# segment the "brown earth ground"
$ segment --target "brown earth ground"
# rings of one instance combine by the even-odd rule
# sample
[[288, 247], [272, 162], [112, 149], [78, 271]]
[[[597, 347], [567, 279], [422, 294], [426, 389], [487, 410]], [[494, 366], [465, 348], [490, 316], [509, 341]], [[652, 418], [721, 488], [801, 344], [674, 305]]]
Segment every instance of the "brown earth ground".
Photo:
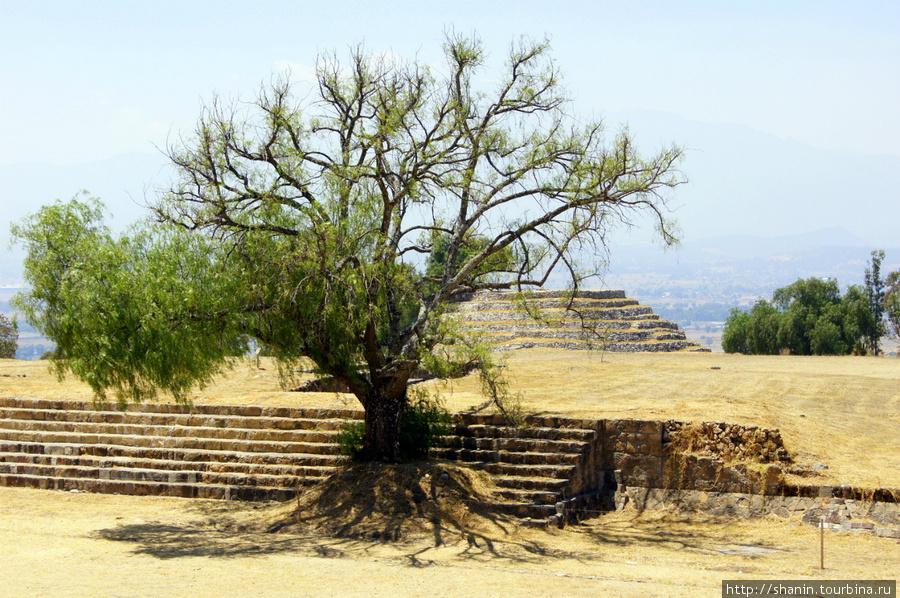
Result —
[[[900, 568], [900, 541], [831, 531], [825, 537], [825, 570], [819, 570], [819, 534], [814, 528], [790, 520], [739, 521], [663, 512], [620, 511], [560, 531], [523, 528], [513, 520], [467, 508], [464, 497], [490, 491], [482, 477], [440, 464], [421, 464], [378, 471], [353, 471], [302, 495], [297, 503], [268, 505], [140, 497], [76, 494], [0, 487], [0, 593], [4, 596], [374, 596], [386, 595], [571, 596], [719, 596], [722, 579], [895, 579]], [[608, 354], [529, 349], [508, 355], [508, 372], [527, 412], [588, 417], [725, 421], [781, 428], [788, 449], [803, 461], [826, 463], [830, 468], [806, 483], [850, 483], [865, 486], [899, 487], [900, 361], [875, 358], [754, 357], [711, 354]], [[280, 390], [274, 365], [266, 361], [244, 363], [193, 398], [198, 403], [326, 406], [354, 404], [351, 397], [332, 394], [291, 393]], [[90, 400], [90, 389], [71, 378], [59, 384], [42, 363], [0, 360], [0, 395]], [[482, 404], [474, 376], [446, 384], [426, 383], [441, 390], [450, 411], [472, 410]], [[421, 496], [407, 492], [412, 482], [425, 489]], [[333, 506], [354, 504], [348, 512]]]

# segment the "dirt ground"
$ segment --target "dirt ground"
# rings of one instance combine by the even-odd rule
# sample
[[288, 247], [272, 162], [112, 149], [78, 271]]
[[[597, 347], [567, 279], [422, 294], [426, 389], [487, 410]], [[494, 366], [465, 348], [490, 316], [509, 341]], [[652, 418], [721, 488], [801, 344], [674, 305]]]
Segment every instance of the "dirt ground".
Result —
[[[809, 525], [774, 518], [754, 521], [716, 519], [662, 512], [624, 512], [605, 515], [562, 530], [536, 530], [501, 519], [471, 535], [452, 528], [427, 529], [394, 542], [331, 537], [321, 527], [297, 525], [269, 534], [264, 524], [284, 518], [293, 506], [71, 493], [0, 487], [0, 596], [268, 596], [720, 596], [723, 579], [896, 579], [900, 570], [900, 541], [833, 531], [825, 534], [825, 570], [819, 570], [819, 532]], [[900, 421], [900, 361], [881, 358], [792, 358], [699, 354], [600, 354], [546, 350], [517, 352], [508, 357], [508, 372], [527, 412], [589, 417], [727, 421], [780, 428], [789, 450], [804, 461], [825, 463], [830, 467], [810, 483], [849, 483], [870, 486], [900, 487], [897, 432]], [[356, 405], [352, 397], [327, 393], [290, 393], [280, 388], [274, 366], [267, 360], [246, 362], [193, 397], [197, 403], [337, 406]], [[43, 363], [0, 360], [0, 395], [91, 400], [90, 390], [74, 378], [58, 383]], [[473, 410], [483, 403], [473, 377], [446, 384], [427, 383], [442, 393], [450, 411]]]
[[627, 597], [720, 596], [722, 579], [895, 579], [900, 568], [900, 541], [832, 532], [825, 534], [825, 570], [819, 570], [819, 531], [796, 522], [689, 519], [671, 514], [626, 512], [609, 515], [561, 530], [496, 529], [474, 540], [445, 536], [438, 547], [433, 536], [423, 536], [394, 543], [326, 538], [317, 533], [265, 533], [241, 531], [239, 523], [264, 519], [285, 506], [164, 498], [81, 494], [0, 487], [0, 594], [10, 597], [258, 596], [265, 597], [337, 596], [623, 596]]

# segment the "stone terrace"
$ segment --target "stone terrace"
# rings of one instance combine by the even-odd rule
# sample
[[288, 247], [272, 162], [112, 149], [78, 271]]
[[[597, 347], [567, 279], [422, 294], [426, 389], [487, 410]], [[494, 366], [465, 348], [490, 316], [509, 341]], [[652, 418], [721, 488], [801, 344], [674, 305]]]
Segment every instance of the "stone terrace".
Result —
[[[781, 474], [791, 462], [777, 430], [709, 422], [693, 425], [673, 421], [603, 420], [529, 416], [522, 427], [507, 427], [499, 415], [454, 414], [452, 431], [432, 457], [461, 461], [486, 472], [496, 486], [493, 508], [538, 522], [560, 524], [630, 505], [635, 508], [685, 508], [719, 515], [801, 517], [808, 521], [826, 514], [833, 529], [866, 532], [900, 538], [900, 490], [786, 485]], [[97, 408], [90, 402], [0, 398], [0, 485], [72, 491], [240, 500], [286, 500], [337, 471], [344, 464], [338, 455], [337, 434], [347, 421], [362, 418], [362, 411], [350, 409], [316, 409], [234, 406], [151, 404], [132, 406], [126, 411]]]
[[[317, 483], [344, 465], [338, 454], [337, 435], [345, 422], [363, 417], [359, 409], [307, 409], [237, 406], [150, 404], [131, 406], [125, 411], [94, 406], [91, 402], [18, 399], [0, 399], [0, 485], [89, 492], [242, 500], [289, 500], [303, 487]], [[505, 427], [496, 416], [454, 415], [453, 433], [446, 438], [446, 448], [434, 451], [437, 457], [465, 461], [485, 471], [499, 487], [494, 506], [512, 514], [545, 518], [555, 513], [555, 503], [579, 492], [585, 485], [582, 472], [589, 471], [597, 422], [573, 420], [535, 418], [526, 429]]]
[[461, 297], [455, 305], [453, 311], [461, 324], [470, 331], [484, 336], [496, 349], [507, 350], [536, 347], [575, 349], [593, 348], [618, 352], [707, 350], [688, 340], [685, 335], [674, 323], [660, 318], [650, 307], [641, 305], [636, 300], [627, 298], [624, 291], [616, 290], [580, 291], [569, 306], [565, 293], [558, 291], [532, 291], [523, 293], [527, 300], [527, 309], [521, 300], [522, 294], [508, 291], [498, 292], [483, 291]]

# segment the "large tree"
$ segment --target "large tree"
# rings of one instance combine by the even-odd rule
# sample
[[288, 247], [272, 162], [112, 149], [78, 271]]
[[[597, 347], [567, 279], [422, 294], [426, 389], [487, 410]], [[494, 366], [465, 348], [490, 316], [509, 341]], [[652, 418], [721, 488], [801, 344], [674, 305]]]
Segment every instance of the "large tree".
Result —
[[330, 54], [318, 60], [316, 85], [295, 95], [289, 80], [277, 79], [262, 88], [253, 102], [228, 102], [215, 98], [203, 109], [195, 131], [167, 148], [178, 178], [152, 208], [156, 218], [118, 239], [102, 224], [99, 204], [84, 201], [50, 206], [14, 230], [28, 244], [27, 275], [32, 289], [18, 301], [28, 318], [58, 344], [61, 370], [73, 370], [102, 394], [109, 389], [138, 400], [161, 388], [183, 398], [194, 383], [208, 381], [252, 338], [264, 343], [284, 365], [305, 357], [349, 388], [366, 410], [364, 459], [399, 460], [398, 424], [407, 402], [407, 381], [419, 365], [454, 340], [442, 314], [455, 297], [481, 289], [524, 289], [542, 286], [554, 270], [567, 274], [573, 288], [603, 269], [610, 228], [647, 214], [668, 244], [675, 241], [665, 206], [671, 191], [685, 180], [678, 169], [683, 150], [675, 146], [641, 157], [627, 128], [610, 135], [601, 122], [575, 117], [546, 43], [514, 42], [502, 73], [484, 73], [485, 52], [477, 40], [450, 35], [445, 43], [446, 66], [438, 69], [352, 50], [347, 63]]

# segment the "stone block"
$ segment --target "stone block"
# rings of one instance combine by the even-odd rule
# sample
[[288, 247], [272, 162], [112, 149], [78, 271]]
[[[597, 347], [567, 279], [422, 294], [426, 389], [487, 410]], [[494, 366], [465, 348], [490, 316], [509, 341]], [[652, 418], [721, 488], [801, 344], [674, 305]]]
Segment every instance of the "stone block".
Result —
[[643, 433], [648, 434], [652, 434], [661, 436], [662, 428], [662, 423], [655, 421], [644, 421], [640, 423], [638, 429]]

